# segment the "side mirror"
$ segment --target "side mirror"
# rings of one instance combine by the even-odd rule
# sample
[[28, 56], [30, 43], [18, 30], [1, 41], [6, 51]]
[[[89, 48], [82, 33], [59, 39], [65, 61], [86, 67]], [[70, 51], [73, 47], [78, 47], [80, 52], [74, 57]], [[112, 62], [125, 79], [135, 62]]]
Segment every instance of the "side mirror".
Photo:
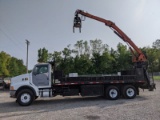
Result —
[[32, 71], [32, 74], [36, 76], [37, 74], [37, 72], [36, 71]]

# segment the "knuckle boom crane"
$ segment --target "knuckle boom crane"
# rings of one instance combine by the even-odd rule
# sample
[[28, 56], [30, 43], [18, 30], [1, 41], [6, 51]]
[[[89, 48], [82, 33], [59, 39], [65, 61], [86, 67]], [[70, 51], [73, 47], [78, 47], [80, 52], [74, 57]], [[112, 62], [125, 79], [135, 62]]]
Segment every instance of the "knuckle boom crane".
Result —
[[109, 20], [107, 20], [97, 16], [91, 14], [78, 9], [77, 11], [76, 9], [74, 20], [73, 27], [73, 31], [74, 33], [74, 28], [79, 28], [80, 33], [81, 32], [82, 22], [81, 17], [80, 19], [79, 14], [83, 16], [83, 17], [87, 17], [98, 21], [103, 23], [107, 26], [111, 28], [115, 34], [121, 38], [124, 42], [126, 42], [129, 47], [130, 50], [132, 54], [132, 62], [134, 63], [134, 67], [135, 69], [138, 68], [143, 68], [148, 82], [148, 85], [149, 83], [152, 91], [155, 87], [155, 85], [153, 81], [151, 84], [151, 81], [149, 77], [147, 72], [148, 62], [146, 54], [143, 53], [135, 44], [119, 27], [113, 22]]

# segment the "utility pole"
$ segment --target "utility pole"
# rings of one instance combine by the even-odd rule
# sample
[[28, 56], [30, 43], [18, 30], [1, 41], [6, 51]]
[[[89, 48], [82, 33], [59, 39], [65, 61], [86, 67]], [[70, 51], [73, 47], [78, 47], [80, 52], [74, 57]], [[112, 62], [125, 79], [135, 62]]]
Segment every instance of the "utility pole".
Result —
[[28, 74], [28, 47], [30, 43], [27, 39], [26, 41], [27, 47], [27, 54], [26, 63], [26, 67], [27, 67], [26, 71]]

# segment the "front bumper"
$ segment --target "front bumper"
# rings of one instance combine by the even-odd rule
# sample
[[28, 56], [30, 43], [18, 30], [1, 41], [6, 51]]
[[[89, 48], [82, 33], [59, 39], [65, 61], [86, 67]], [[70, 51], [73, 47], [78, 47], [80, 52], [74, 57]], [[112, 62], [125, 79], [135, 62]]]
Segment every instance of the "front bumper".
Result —
[[15, 98], [16, 98], [16, 91], [14, 90], [10, 90], [10, 97]]

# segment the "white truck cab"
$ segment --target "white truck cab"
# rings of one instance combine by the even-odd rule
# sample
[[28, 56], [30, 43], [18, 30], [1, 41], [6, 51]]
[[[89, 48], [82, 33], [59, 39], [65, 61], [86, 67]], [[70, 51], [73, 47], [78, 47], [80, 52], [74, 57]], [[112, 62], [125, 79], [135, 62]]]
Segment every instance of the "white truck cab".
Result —
[[12, 97], [17, 98], [17, 102], [21, 105], [27, 105], [31, 104], [33, 100], [40, 96], [44, 96], [44, 95], [48, 96], [51, 95], [51, 78], [51, 65], [48, 63], [40, 63], [35, 65], [32, 72], [27, 74], [20, 75], [12, 78], [11, 80], [10, 91], [10, 97]]

